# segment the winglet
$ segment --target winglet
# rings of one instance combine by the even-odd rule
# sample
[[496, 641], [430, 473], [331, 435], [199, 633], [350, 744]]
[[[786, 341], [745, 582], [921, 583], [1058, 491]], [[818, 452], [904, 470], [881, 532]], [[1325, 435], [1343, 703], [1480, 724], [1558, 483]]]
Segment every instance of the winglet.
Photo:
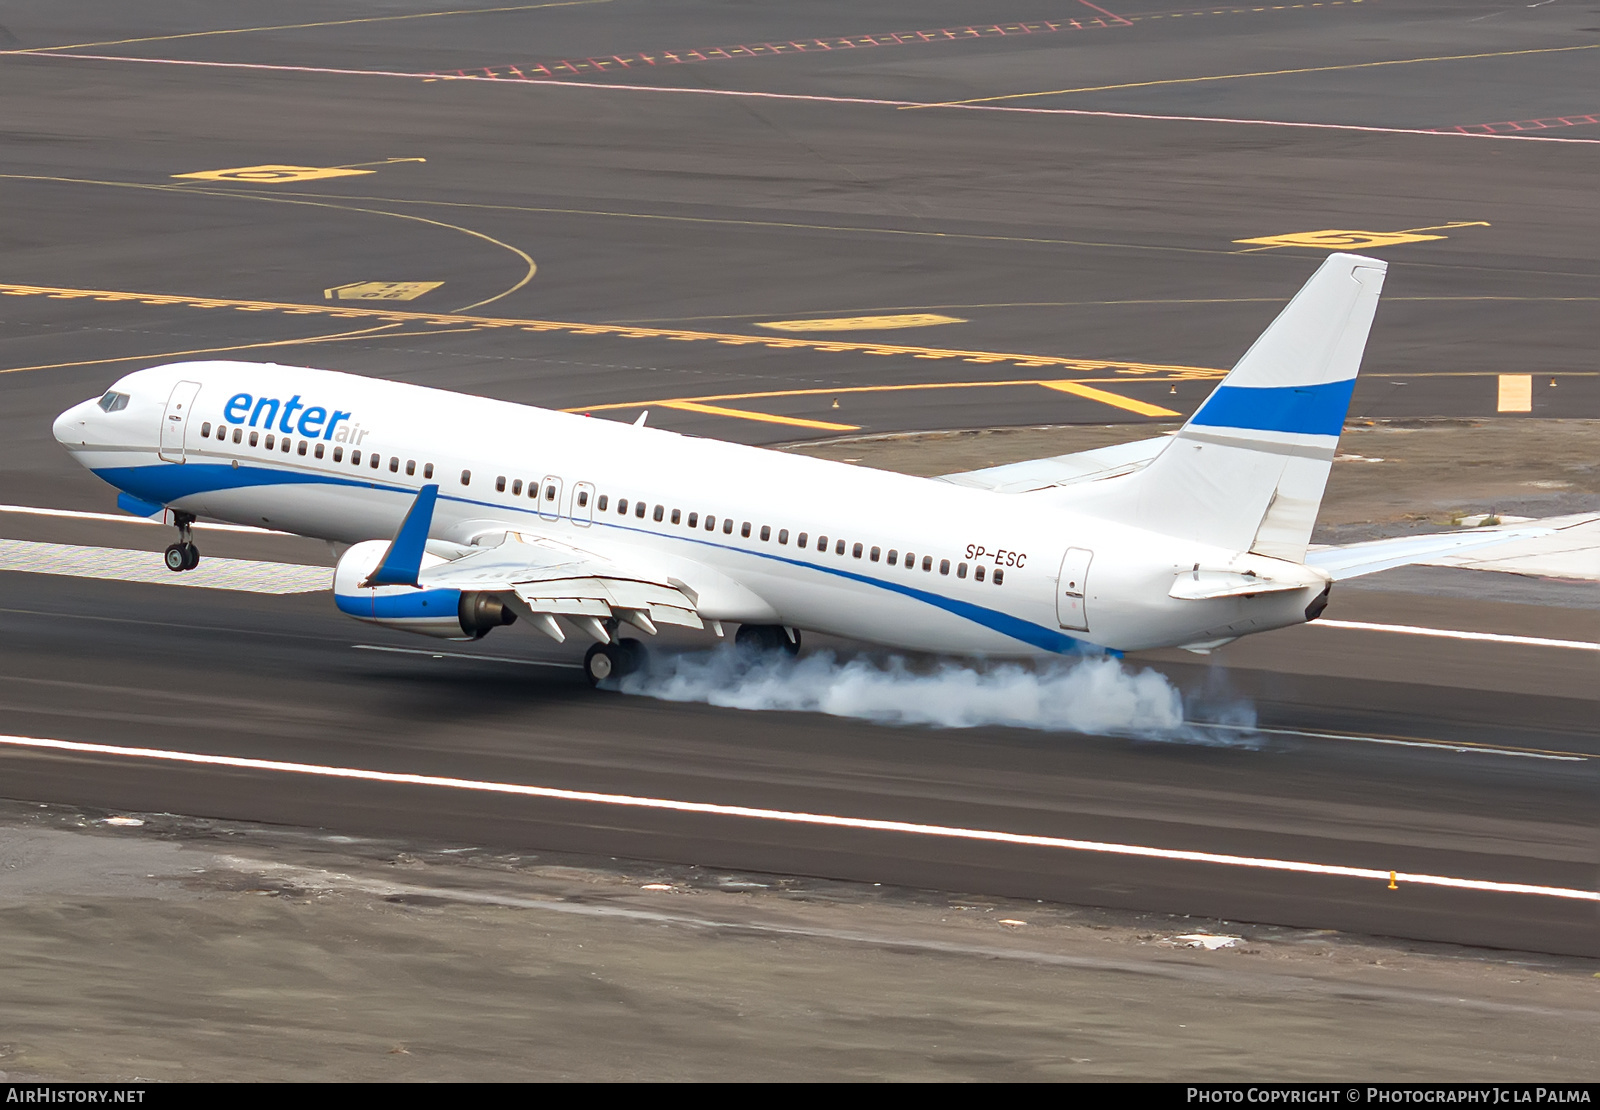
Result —
[[359, 584], [359, 589], [385, 585], [416, 586], [425, 544], [427, 540], [439, 488], [436, 483], [422, 486], [414, 503], [404, 519], [396, 536], [385, 553], [377, 568]]

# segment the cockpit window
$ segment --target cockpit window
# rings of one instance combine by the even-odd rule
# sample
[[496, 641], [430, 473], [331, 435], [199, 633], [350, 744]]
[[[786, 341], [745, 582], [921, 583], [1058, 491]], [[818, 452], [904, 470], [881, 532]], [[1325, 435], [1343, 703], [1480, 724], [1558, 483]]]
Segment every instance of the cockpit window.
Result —
[[121, 411], [127, 407], [129, 400], [129, 395], [108, 390], [98, 402], [99, 407], [107, 413]]

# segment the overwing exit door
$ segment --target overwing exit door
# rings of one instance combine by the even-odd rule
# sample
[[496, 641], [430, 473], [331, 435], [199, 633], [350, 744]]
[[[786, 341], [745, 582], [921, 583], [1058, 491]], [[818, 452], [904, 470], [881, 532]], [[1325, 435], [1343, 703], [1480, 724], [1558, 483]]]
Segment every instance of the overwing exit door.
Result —
[[1085, 631], [1089, 628], [1086, 611], [1086, 578], [1093, 556], [1090, 550], [1078, 548], [1068, 548], [1061, 565], [1057, 594], [1058, 620], [1062, 628]]
[[159, 455], [165, 461], [180, 463], [184, 461], [184, 447], [189, 417], [201, 385], [195, 382], [181, 381], [175, 385], [166, 405], [161, 424]]

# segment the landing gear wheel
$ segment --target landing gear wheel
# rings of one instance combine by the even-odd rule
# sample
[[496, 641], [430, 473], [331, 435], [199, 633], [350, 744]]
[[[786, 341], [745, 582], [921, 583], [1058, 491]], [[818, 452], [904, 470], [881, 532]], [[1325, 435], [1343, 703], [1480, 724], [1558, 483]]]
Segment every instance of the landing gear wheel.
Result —
[[609, 679], [620, 678], [646, 668], [648, 661], [648, 650], [639, 640], [629, 638], [614, 644], [594, 644], [587, 651], [584, 660], [584, 671], [592, 687]]
[[173, 543], [165, 550], [164, 557], [165, 564], [170, 571], [179, 572], [187, 570], [189, 561], [188, 545], [177, 543]]
[[760, 654], [775, 653], [781, 650], [792, 656], [797, 655], [800, 647], [800, 630], [794, 630], [792, 640], [789, 630], [780, 625], [764, 625], [746, 624], [741, 626], [735, 636], [735, 647]]
[[183, 544], [186, 550], [184, 565], [183, 569], [187, 571], [195, 569], [200, 564], [200, 554], [196, 545], [192, 543]]

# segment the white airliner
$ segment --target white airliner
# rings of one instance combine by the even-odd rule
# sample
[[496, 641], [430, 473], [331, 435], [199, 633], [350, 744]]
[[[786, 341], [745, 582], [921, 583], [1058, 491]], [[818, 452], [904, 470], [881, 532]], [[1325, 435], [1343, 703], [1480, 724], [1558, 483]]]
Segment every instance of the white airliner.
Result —
[[1246, 634], [1314, 620], [1326, 607], [1332, 581], [1532, 532], [1487, 529], [1307, 551], [1384, 277], [1385, 262], [1346, 253], [1331, 255], [1179, 432], [1134, 443], [928, 480], [673, 433], [394, 382], [305, 368], [223, 361], [175, 363], [136, 371], [58, 417], [53, 432], [81, 463], [120, 491], [119, 507], [179, 527], [166, 564], [178, 573], [199, 563], [188, 529], [198, 515], [347, 543], [333, 575], [337, 607], [358, 619], [435, 636], [470, 639], [518, 619], [560, 642], [572, 629], [593, 638], [585, 669], [594, 683], [641, 666], [645, 652], [622, 626], [654, 636], [661, 624], [738, 631], [737, 641], [768, 650], [798, 650], [801, 629], [917, 651], [991, 657], [1040, 656], [1181, 646], [1204, 651]]

